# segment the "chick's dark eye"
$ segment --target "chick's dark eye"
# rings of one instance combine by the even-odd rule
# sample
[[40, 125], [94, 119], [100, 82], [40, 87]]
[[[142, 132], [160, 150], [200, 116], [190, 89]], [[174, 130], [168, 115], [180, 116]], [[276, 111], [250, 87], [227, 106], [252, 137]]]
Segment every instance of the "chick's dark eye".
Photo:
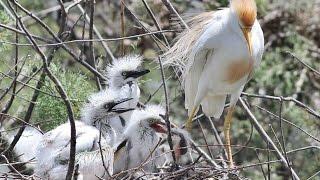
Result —
[[106, 110], [109, 110], [109, 108], [108, 104], [105, 104], [104, 107]]
[[128, 74], [126, 72], [122, 72], [122, 76], [126, 76]]

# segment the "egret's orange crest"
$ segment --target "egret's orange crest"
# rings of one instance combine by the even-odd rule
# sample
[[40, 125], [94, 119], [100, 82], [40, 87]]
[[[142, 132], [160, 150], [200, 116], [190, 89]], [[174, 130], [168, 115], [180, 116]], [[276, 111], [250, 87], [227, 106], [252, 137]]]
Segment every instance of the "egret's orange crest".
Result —
[[256, 5], [255, 0], [232, 0], [231, 3], [231, 8], [233, 8], [237, 14], [243, 26], [250, 27], [254, 24], [257, 14], [257, 9]]

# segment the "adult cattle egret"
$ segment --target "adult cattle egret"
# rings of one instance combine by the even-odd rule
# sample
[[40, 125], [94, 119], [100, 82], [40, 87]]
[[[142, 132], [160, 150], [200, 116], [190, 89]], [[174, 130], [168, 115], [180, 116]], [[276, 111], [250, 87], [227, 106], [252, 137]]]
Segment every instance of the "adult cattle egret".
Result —
[[[137, 80], [140, 77], [150, 72], [146, 69], [141, 68], [142, 57], [135, 55], [129, 55], [117, 59], [112, 62], [114, 63], [106, 68], [106, 74], [108, 78], [108, 84], [109, 88], [117, 91], [120, 97], [125, 98], [133, 98], [129, 102], [122, 104], [128, 108], [136, 108], [140, 95], [140, 91]], [[124, 120], [130, 119], [131, 112], [125, 113], [121, 116]]]
[[142, 110], [137, 110], [133, 111], [132, 117], [129, 123], [124, 132], [124, 138], [127, 139], [127, 144], [123, 151], [119, 155], [118, 159], [116, 158], [114, 166], [114, 174], [122, 171], [140, 166], [142, 162], [143, 163], [142, 167], [144, 171], [152, 172], [157, 166], [165, 162], [165, 156], [156, 157], [160, 155], [160, 150], [156, 147], [159, 142], [161, 134], [167, 132], [166, 127], [164, 119], [159, 115], [159, 112], [163, 112], [163, 110], [160, 106], [150, 105]]
[[189, 118], [187, 122], [187, 128], [191, 128], [192, 119], [201, 104], [204, 113], [208, 116], [219, 118], [223, 111], [227, 95], [231, 95], [230, 100], [230, 107], [226, 116], [224, 126], [224, 131], [226, 142], [226, 146], [230, 167], [233, 167], [233, 163], [230, 144], [230, 134], [229, 134], [234, 108], [239, 97], [246, 83], [252, 76], [253, 71], [257, 68], [260, 63], [263, 54], [264, 46], [264, 39], [262, 30], [256, 18], [257, 14], [256, 4], [254, 0], [230, 0], [230, 7], [214, 12], [203, 13], [193, 18], [189, 21], [190, 29], [186, 29], [180, 36], [180, 38], [176, 43], [164, 56], [164, 64], [172, 64], [182, 71], [182, 76], [185, 92], [185, 106], [188, 111]]
[[110, 143], [113, 144], [116, 139], [116, 137], [121, 135], [125, 126], [124, 118], [120, 117], [124, 113], [126, 113], [133, 110], [133, 108], [128, 108], [129, 104], [127, 102], [133, 99], [131, 98], [123, 98], [119, 97], [119, 92], [111, 89], [107, 89], [91, 95], [88, 100], [88, 103], [85, 104], [81, 112], [82, 116], [81, 120], [85, 122], [86, 124], [91, 125], [101, 130], [103, 137], [108, 138]]

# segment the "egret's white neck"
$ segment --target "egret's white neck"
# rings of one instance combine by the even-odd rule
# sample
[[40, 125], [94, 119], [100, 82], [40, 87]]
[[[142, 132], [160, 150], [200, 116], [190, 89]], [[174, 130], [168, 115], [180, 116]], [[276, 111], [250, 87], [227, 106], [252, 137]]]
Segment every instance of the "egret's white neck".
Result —
[[233, 31], [240, 35], [242, 35], [242, 31], [241, 31], [238, 17], [236, 12], [230, 7], [229, 9], [228, 18], [228, 23]]

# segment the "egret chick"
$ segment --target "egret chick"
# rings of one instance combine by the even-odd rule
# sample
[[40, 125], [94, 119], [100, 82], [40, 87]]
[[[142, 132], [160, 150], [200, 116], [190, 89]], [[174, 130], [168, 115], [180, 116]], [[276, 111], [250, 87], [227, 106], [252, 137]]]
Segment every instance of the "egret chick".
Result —
[[[112, 133], [113, 128], [108, 126], [102, 131], [104, 134], [104, 138], [100, 138], [100, 131], [90, 124], [96, 125], [98, 127], [105, 127], [106, 124], [100, 121], [107, 121], [124, 112], [129, 111], [126, 109], [115, 107], [129, 99], [117, 99], [112, 98], [108, 101], [103, 101], [96, 109], [95, 114], [90, 114], [83, 117], [83, 121], [91, 125], [88, 125], [80, 121], [75, 121], [76, 129], [76, 162], [79, 166], [79, 170], [84, 179], [97, 179], [96, 176], [101, 177], [106, 177], [106, 175], [112, 175], [113, 171], [113, 160], [114, 154], [121, 150], [126, 144], [121, 143], [113, 148], [112, 146], [115, 138], [113, 132]], [[60, 179], [65, 177], [68, 167], [68, 161], [70, 154], [70, 124], [68, 122], [44, 134], [41, 142], [38, 147], [37, 156], [38, 163], [37, 164], [37, 175], [50, 179]], [[99, 141], [101, 145], [104, 162], [103, 162], [100, 153]], [[102, 165], [105, 164], [107, 169], [107, 173], [104, 166]]]
[[[128, 55], [114, 60], [112, 65], [108, 66], [106, 69], [106, 74], [108, 78], [108, 84], [109, 88], [117, 91], [120, 97], [125, 98], [133, 98], [123, 105], [127, 108], [136, 108], [138, 102], [140, 97], [140, 90], [138, 84], [138, 78], [150, 72], [150, 71], [141, 67], [142, 61], [142, 57], [137, 55]], [[121, 116], [124, 120], [125, 124], [129, 118], [130, 120], [131, 113], [125, 113]]]
[[[29, 175], [33, 174], [33, 171], [36, 165], [35, 160], [37, 147], [41, 140], [43, 135], [41, 132], [32, 127], [27, 126], [29, 127], [26, 127], [21, 136], [19, 140], [15, 146], [13, 150], [13, 152], [20, 162], [26, 162], [25, 166], [26, 168], [23, 173], [25, 174], [29, 174]], [[5, 139], [7, 140], [8, 144], [11, 144], [17, 132], [16, 131], [5, 134], [2, 134]]]
[[102, 135], [106, 138], [110, 138], [109, 140], [112, 145], [117, 137], [115, 136], [120, 136], [125, 126], [124, 118], [119, 116], [124, 114], [135, 109], [133, 108], [128, 108], [128, 104], [127, 102], [132, 100], [132, 98], [124, 98], [120, 97], [119, 92], [112, 89], [106, 89], [108, 90], [103, 90], [90, 96], [87, 103], [83, 107], [81, 112], [82, 118], [81, 118], [86, 124], [91, 125], [102, 131]]
[[233, 163], [230, 142], [230, 129], [234, 108], [246, 83], [252, 76], [254, 70], [259, 66], [264, 50], [264, 39], [262, 30], [256, 18], [257, 14], [256, 4], [254, 0], [230, 0], [230, 7], [213, 12], [203, 13], [189, 20], [190, 28], [185, 30], [180, 36], [176, 43], [164, 56], [164, 64], [172, 64], [182, 71], [182, 77], [185, 93], [185, 106], [188, 111], [189, 118], [187, 122], [187, 128], [191, 130], [191, 125], [192, 119], [200, 105], [206, 116], [219, 118], [223, 111], [227, 95], [231, 95], [230, 100], [230, 107], [225, 119], [224, 130], [229, 166], [233, 168]]
[[165, 156], [156, 157], [160, 155], [160, 151], [157, 147], [160, 139], [161, 134], [166, 133], [167, 131], [164, 119], [159, 114], [158, 112], [164, 110], [158, 106], [147, 106], [145, 109], [133, 111], [132, 117], [129, 123], [124, 132], [124, 136], [127, 140], [127, 145], [119, 155], [121, 155], [115, 160], [114, 169], [114, 173], [118, 173], [125, 170], [137, 167], [142, 163], [146, 163], [142, 166], [145, 171], [151, 172], [159, 165], [165, 162]]
[[[113, 174], [113, 159], [115, 154], [125, 146], [123, 143], [115, 147], [111, 147], [106, 140], [102, 138], [100, 140], [100, 131], [94, 127], [89, 126], [79, 121], [75, 121], [77, 142], [76, 147], [76, 163], [79, 167], [79, 171], [83, 179], [98, 179], [97, 177], [105, 178]], [[68, 168], [68, 161], [70, 154], [70, 126], [69, 122], [59, 126], [53, 130], [48, 132], [44, 135], [40, 144], [39, 144], [36, 156], [37, 161], [36, 174], [42, 178], [52, 180], [56, 180], [65, 178]], [[99, 140], [101, 145], [103, 160], [103, 162], [99, 146]], [[104, 164], [106, 165], [107, 173], [105, 169]]]

